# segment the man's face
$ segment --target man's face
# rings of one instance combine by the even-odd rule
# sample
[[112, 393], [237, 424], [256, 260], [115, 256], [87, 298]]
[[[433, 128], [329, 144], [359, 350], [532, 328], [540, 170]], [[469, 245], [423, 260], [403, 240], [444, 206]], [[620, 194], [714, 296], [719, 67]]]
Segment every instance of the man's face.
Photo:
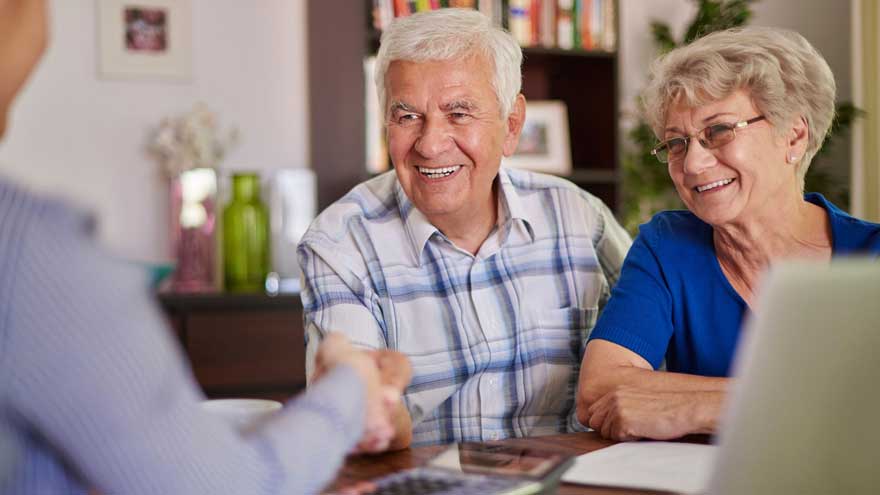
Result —
[[510, 117], [502, 118], [498, 102], [491, 83], [492, 66], [481, 57], [468, 57], [461, 60], [419, 62], [395, 61], [390, 65], [385, 81], [388, 95], [387, 132], [389, 152], [401, 185], [415, 206], [435, 225], [458, 222], [494, 208], [493, 181], [497, 174], [502, 157], [511, 155], [515, 150], [524, 115], [524, 101], [520, 96]]

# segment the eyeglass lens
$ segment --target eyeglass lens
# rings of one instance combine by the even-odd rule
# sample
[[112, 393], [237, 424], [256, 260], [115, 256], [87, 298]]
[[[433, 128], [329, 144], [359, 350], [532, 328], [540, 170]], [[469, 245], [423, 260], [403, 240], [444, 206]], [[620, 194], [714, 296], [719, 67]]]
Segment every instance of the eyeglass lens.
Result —
[[[734, 125], [720, 123], [705, 128], [697, 135], [701, 145], [707, 149], [713, 149], [724, 145], [732, 141], [735, 136]], [[665, 163], [671, 160], [676, 161], [681, 159], [686, 155], [690, 137], [677, 137], [666, 141], [663, 145], [658, 148], [656, 154], [660, 161]]]

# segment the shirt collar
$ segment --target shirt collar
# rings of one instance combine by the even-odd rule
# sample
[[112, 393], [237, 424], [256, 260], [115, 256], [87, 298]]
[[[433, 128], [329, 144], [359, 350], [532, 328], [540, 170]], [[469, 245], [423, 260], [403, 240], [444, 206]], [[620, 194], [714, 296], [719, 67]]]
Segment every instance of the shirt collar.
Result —
[[[522, 234], [527, 235], [530, 242], [534, 241], [534, 230], [532, 226], [537, 220], [534, 215], [538, 212], [529, 210], [524, 203], [523, 199], [520, 195], [505, 167], [502, 166], [499, 170], [497, 180], [500, 185], [499, 190], [499, 201], [506, 203], [507, 217], [512, 221], [522, 230]], [[505, 208], [499, 208], [500, 213]], [[499, 220], [499, 226], [503, 224]]]
[[[498, 210], [499, 216], [497, 224], [501, 229], [511, 221], [511, 230], [516, 228], [521, 236], [527, 236], [529, 242], [534, 241], [534, 232], [531, 225], [534, 220], [534, 212], [529, 212], [518, 193], [506, 170], [501, 167], [495, 181], [499, 186]], [[421, 258], [425, 245], [434, 233], [440, 234], [439, 229], [432, 225], [421, 211], [417, 209], [407, 196], [400, 183], [396, 179], [394, 192], [407, 235], [411, 243], [415, 258], [421, 265]]]
[[421, 255], [427, 241], [434, 233], [440, 231], [430, 223], [421, 211], [417, 209], [407, 196], [400, 183], [399, 180], [395, 180], [395, 187], [394, 191], [405, 230], [412, 246], [414, 256], [418, 263], [421, 264]]

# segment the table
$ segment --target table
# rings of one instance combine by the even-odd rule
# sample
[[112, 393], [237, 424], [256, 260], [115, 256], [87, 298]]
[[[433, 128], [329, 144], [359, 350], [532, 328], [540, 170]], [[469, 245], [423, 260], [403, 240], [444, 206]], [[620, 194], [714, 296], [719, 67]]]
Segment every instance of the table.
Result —
[[[390, 473], [422, 465], [429, 459], [443, 450], [445, 446], [437, 445], [409, 449], [378, 455], [362, 455], [349, 457], [334, 483], [327, 491], [332, 493], [335, 489], [360, 481], [367, 480]], [[536, 437], [509, 439], [496, 442], [488, 442], [564, 453], [572, 455], [579, 455], [611, 446], [617, 442], [601, 438], [596, 432], [586, 432]], [[564, 483], [559, 486], [558, 495], [644, 495], [667, 494], [669, 492], [593, 487]], [[682, 440], [697, 443], [708, 443], [708, 436], [691, 436]]]

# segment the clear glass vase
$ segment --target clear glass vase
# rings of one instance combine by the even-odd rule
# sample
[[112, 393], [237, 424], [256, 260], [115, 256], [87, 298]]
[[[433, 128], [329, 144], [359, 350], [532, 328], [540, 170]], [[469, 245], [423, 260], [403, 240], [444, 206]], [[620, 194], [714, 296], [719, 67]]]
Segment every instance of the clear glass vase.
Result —
[[216, 172], [209, 168], [200, 168], [184, 171], [170, 182], [171, 205], [170, 234], [172, 252], [176, 261], [176, 265], [171, 284], [171, 290], [178, 292], [201, 292], [217, 290], [216, 249], [216, 223], [217, 179]]

